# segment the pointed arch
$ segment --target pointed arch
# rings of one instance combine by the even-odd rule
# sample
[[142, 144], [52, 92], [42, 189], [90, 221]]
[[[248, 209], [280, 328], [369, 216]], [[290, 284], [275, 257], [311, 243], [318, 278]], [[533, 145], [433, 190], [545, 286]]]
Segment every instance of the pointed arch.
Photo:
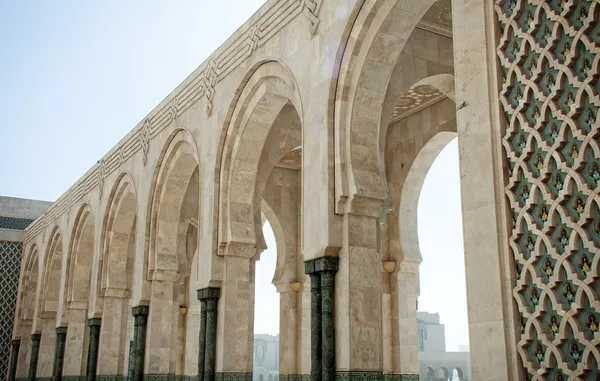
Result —
[[258, 180], [256, 175], [264, 145], [270, 130], [278, 115], [287, 104], [291, 104], [299, 115], [303, 115], [297, 84], [289, 69], [277, 61], [268, 61], [256, 64], [238, 90], [239, 95], [234, 101], [226, 119], [227, 125], [222, 134], [217, 155], [216, 191], [218, 195], [216, 208], [219, 212], [218, 237], [221, 254], [230, 251], [250, 250], [250, 252], [241, 254], [250, 257], [256, 254], [252, 248], [264, 247], [261, 226], [261, 209], [260, 192], [256, 191]]
[[[35, 306], [35, 301], [38, 300], [37, 289], [39, 277], [39, 254], [37, 246], [34, 244], [30, 249], [24, 259], [23, 271], [21, 275], [20, 290], [20, 296], [18, 302], [17, 315], [17, 320], [20, 325], [30, 325], [34, 322]], [[22, 334], [26, 334], [24, 331]]]
[[82, 307], [87, 305], [88, 301], [91, 300], [91, 278], [94, 255], [94, 244], [95, 234], [94, 217], [91, 206], [86, 202], [80, 207], [74, 222], [73, 229], [71, 236], [67, 264], [67, 273], [65, 284], [65, 292], [64, 297], [65, 307], [69, 307], [76, 304]]
[[130, 296], [132, 291], [135, 257], [135, 248], [137, 217], [137, 193], [133, 179], [129, 173], [121, 173], [118, 178], [109, 196], [107, 207], [103, 221], [101, 255], [99, 266], [98, 281], [99, 285], [98, 289], [99, 297], [103, 298], [107, 294], [114, 296]]
[[457, 136], [456, 132], [443, 131], [438, 133], [424, 145], [413, 162], [411, 166], [403, 186], [400, 202], [399, 214], [400, 242], [404, 259], [419, 262], [421, 261], [421, 257], [419, 245], [417, 223], [417, 207], [423, 183], [428, 172], [436, 158], [445, 147]]
[[51, 318], [55, 317], [58, 310], [60, 300], [61, 284], [64, 251], [63, 244], [63, 235], [58, 226], [54, 226], [50, 235], [44, 257], [44, 261], [42, 275], [42, 280], [38, 305], [37, 318]]
[[[173, 132], [167, 141], [158, 159], [153, 178], [152, 191], [148, 208], [147, 226], [149, 237], [147, 263], [147, 279], [151, 280], [157, 277], [175, 278], [180, 269], [180, 264], [190, 267], [192, 258], [182, 258], [185, 248], [178, 236], [187, 236], [189, 227], [198, 225], [200, 193], [199, 174], [199, 151], [193, 135], [186, 129], [180, 128]], [[183, 205], [186, 200], [195, 203], [194, 210], [184, 210]], [[181, 218], [186, 220], [184, 225]]]
[[262, 212], [269, 223], [275, 237], [277, 252], [276, 265], [272, 283], [276, 285], [282, 281], [287, 268], [290, 265], [287, 263], [288, 257], [286, 251], [286, 244], [285, 235], [277, 214], [272, 209], [266, 200], [262, 200], [261, 206]]
[[346, 200], [361, 197], [385, 200], [387, 196], [387, 186], [382, 146], [385, 141], [385, 131], [387, 120], [385, 110], [385, 101], [388, 96], [389, 81], [397, 67], [405, 46], [415, 27], [436, 0], [414, 0], [410, 1], [388, 0], [378, 0], [371, 2], [359, 2], [348, 24], [347, 41], [339, 65], [334, 65], [334, 76], [337, 86], [332, 86], [333, 112], [336, 157], [335, 190], [335, 200], [336, 212], [340, 213], [345, 208]]

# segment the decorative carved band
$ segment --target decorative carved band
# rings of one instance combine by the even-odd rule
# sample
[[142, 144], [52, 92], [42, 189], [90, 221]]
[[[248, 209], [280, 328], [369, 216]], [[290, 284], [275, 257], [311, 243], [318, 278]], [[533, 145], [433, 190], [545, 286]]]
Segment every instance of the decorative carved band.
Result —
[[29, 242], [75, 203], [92, 190], [99, 186], [101, 198], [103, 193], [104, 180], [123, 164], [141, 150], [143, 154], [143, 162], [146, 163], [150, 141], [168, 126], [180, 115], [201, 99], [205, 102], [205, 107], [208, 117], [212, 115], [215, 87], [250, 56], [299, 15], [303, 14], [310, 19], [310, 33], [316, 34], [319, 23], [319, 14], [323, 0], [278, 0], [265, 5], [261, 10], [261, 15], [251, 24], [244, 28], [244, 32], [236, 33], [216, 51], [142, 121], [118, 144], [68, 190], [41, 216], [32, 223], [25, 231], [25, 243]]

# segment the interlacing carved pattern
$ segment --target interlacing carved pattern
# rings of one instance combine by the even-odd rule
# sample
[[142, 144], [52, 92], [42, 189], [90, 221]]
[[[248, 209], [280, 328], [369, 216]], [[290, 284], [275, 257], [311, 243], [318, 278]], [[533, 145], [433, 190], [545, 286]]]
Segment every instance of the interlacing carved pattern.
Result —
[[108, 153], [74, 185], [53, 204], [48, 208], [46, 220], [39, 218], [26, 230], [25, 241], [29, 242], [51, 224], [73, 204], [98, 186], [101, 198], [104, 181], [125, 162], [141, 151], [143, 155], [143, 163], [146, 164], [151, 140], [170, 125], [179, 116], [199, 101], [203, 101], [205, 110], [208, 117], [212, 115], [214, 97], [217, 85], [249, 58], [256, 50], [264, 45], [283, 28], [302, 14], [309, 19], [309, 30], [312, 35], [316, 34], [320, 23], [319, 14], [323, 4], [323, 0], [277, 0], [265, 5], [261, 10], [260, 15], [242, 28], [217, 50], [141, 122], [115, 147]]
[[20, 268], [20, 262], [22, 247], [22, 243], [18, 242], [12, 242], [0, 241], [0, 375], [6, 375], [9, 361], [12, 344], [12, 333]]
[[598, 267], [600, 242], [600, 156], [598, 111], [600, 107], [598, 72], [600, 56], [600, 0], [550, 0], [546, 1], [522, 0], [497, 0], [495, 5], [500, 34], [497, 52], [503, 76], [500, 98], [507, 125], [503, 140], [507, 169], [505, 190], [513, 217], [510, 247], [514, 257], [516, 279], [513, 295], [520, 318], [519, 354], [529, 380], [600, 380], [598, 365], [600, 361], [600, 315]]

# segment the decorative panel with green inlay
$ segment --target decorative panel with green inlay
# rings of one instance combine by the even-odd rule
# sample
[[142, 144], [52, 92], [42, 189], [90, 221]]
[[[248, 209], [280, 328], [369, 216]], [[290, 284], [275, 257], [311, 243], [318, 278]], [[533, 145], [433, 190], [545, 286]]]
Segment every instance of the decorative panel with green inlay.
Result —
[[500, 86], [500, 102], [506, 126], [502, 140], [506, 162], [505, 191], [512, 219], [509, 243], [514, 269], [514, 286], [512, 294], [520, 319], [517, 335], [517, 347], [528, 380], [599, 380], [600, 344], [600, 284], [598, 267], [600, 243], [600, 163], [599, 118], [600, 5], [598, 0], [551, 0], [545, 1], [523, 0], [495, 0], [495, 13], [499, 28], [497, 54], [502, 76]]

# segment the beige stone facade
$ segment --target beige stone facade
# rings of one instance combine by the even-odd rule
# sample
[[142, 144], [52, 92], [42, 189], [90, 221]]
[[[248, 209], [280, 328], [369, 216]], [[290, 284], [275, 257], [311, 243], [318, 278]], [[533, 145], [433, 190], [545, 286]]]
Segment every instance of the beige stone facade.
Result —
[[27, 229], [14, 333], [21, 341], [16, 378], [83, 377], [190, 377], [200, 375], [202, 380], [251, 378], [253, 359], [254, 266], [265, 246], [262, 230], [263, 215], [271, 222], [279, 249], [274, 282], [281, 297], [280, 378], [332, 381], [336, 378], [415, 380], [419, 371], [416, 320], [420, 258], [415, 209], [426, 172], [439, 151], [457, 135], [459, 143], [472, 380], [598, 380], [598, 261], [600, 214], [598, 124], [599, 5], [597, 1], [445, 0], [269, 0], [262, 8]]

